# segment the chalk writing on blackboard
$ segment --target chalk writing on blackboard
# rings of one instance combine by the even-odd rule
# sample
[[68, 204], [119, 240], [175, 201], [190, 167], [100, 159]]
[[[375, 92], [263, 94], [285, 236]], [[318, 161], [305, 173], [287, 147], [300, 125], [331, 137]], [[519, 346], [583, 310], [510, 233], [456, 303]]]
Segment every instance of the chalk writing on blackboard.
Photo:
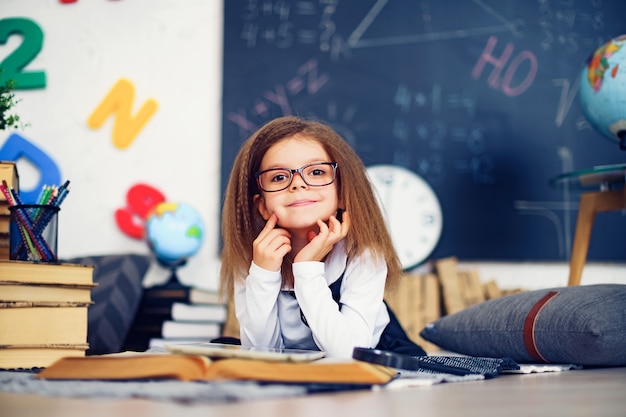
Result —
[[[360, 0], [230, 0], [225, 3], [222, 175], [222, 188], [238, 147], [253, 130], [274, 117], [292, 114], [326, 120], [345, 138], [367, 165], [392, 163], [416, 172], [430, 184], [440, 200], [446, 221], [440, 242], [432, 257], [454, 255], [464, 259], [539, 260], [568, 259], [576, 215], [578, 194], [549, 187], [549, 179], [564, 172], [597, 165], [623, 162], [624, 156], [603, 142], [585, 120], [578, 102], [579, 75], [585, 61], [595, 48], [623, 31], [626, 2], [590, 0]], [[626, 218], [609, 213], [595, 222], [588, 260], [623, 260], [617, 224], [625, 228]]]

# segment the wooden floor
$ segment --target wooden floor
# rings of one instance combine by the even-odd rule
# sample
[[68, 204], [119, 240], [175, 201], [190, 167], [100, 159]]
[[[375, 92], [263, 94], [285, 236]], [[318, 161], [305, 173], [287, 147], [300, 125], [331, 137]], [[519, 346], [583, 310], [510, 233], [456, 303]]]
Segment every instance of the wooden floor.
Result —
[[360, 391], [330, 394], [320, 394], [280, 400], [250, 401], [232, 404], [212, 405], [199, 403], [193, 404], [180, 404], [133, 399], [116, 400], [106, 399], [77, 399], [21, 394], [0, 393], [0, 416], [38, 417], [43, 416], [85, 417], [108, 416], [176, 416], [195, 417], [227, 416], [231, 417], [256, 416], [288, 417], [301, 416], [324, 417], [366, 417], [405, 416], [409, 417], [450, 416], [476, 417], [558, 416], [577, 417], [626, 416], [626, 367], [523, 375], [503, 375], [489, 380], [459, 383], [452, 383], [386, 391]]

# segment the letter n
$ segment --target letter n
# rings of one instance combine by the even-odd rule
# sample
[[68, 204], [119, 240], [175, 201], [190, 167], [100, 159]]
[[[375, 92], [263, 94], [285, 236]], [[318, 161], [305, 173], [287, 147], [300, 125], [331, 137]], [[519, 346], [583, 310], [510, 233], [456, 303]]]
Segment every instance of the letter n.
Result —
[[156, 101], [152, 99], [147, 100], [141, 107], [135, 116], [132, 115], [132, 108], [135, 92], [134, 85], [129, 81], [125, 79], [120, 79], [111, 89], [108, 94], [93, 112], [88, 119], [88, 125], [93, 129], [98, 129], [111, 114], [115, 115], [113, 130], [113, 145], [120, 149], [125, 149], [130, 145], [144, 126], [156, 111], [158, 106]]

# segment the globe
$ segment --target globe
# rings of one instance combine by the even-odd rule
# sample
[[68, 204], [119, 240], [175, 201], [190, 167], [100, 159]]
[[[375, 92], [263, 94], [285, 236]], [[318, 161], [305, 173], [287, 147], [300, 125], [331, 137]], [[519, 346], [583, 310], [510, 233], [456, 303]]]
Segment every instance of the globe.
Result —
[[146, 239], [151, 250], [159, 262], [165, 266], [174, 267], [184, 264], [188, 258], [196, 254], [202, 245], [205, 232], [205, 226], [199, 213], [191, 206], [185, 203], [163, 202], [156, 205], [149, 215], [146, 222]]
[[590, 57], [582, 71], [580, 79], [579, 97], [583, 112], [585, 116], [593, 128], [606, 138], [619, 144], [620, 149], [626, 150], [626, 35], [620, 35], [596, 49]]

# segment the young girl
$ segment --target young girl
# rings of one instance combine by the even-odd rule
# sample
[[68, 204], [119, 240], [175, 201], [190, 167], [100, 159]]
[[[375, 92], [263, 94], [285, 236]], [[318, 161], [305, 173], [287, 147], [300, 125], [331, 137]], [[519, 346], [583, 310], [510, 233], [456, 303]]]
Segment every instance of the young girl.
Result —
[[410, 341], [383, 300], [385, 287], [394, 285], [403, 272], [362, 161], [349, 145], [327, 125], [294, 117], [282, 117], [265, 124], [243, 144], [235, 160], [226, 192], [222, 215], [223, 250], [222, 255], [221, 292], [234, 295], [235, 312], [240, 326], [241, 344], [249, 346], [276, 347], [322, 350], [330, 357], [351, 357], [354, 347], [372, 347], [415, 355], [426, 355], [422, 349]]

